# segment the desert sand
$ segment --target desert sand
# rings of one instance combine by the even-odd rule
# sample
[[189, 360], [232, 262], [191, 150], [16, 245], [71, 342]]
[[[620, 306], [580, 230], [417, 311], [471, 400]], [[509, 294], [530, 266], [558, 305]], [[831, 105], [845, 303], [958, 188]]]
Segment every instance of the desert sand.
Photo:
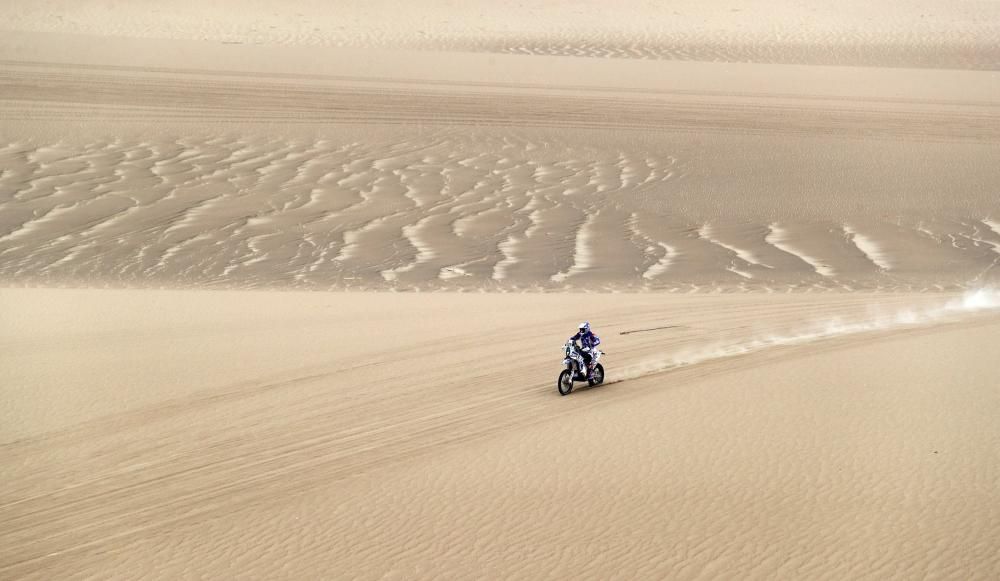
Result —
[[[90, 2], [47, 0], [0, 4], [0, 489], [0, 579], [352, 578], [989, 579], [1000, 576], [1000, 432], [996, 366], [1000, 345], [1000, 7], [992, 2], [801, 2], [543, 3], [515, 8], [493, 2]], [[585, 318], [605, 341], [607, 383], [560, 397], [555, 388], [563, 342]]]

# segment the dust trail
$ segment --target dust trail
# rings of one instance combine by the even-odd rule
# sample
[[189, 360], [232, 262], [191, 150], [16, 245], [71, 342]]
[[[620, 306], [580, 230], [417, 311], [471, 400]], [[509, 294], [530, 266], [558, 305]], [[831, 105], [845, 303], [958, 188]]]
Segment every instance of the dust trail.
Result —
[[987, 288], [970, 291], [960, 297], [949, 300], [938, 305], [919, 309], [903, 309], [887, 314], [880, 314], [874, 309], [869, 317], [848, 321], [837, 318], [809, 323], [800, 330], [782, 333], [763, 334], [742, 339], [695, 346], [633, 364], [615, 376], [614, 380], [633, 379], [656, 373], [718, 359], [752, 353], [775, 347], [804, 344], [842, 336], [909, 327], [927, 326], [956, 319], [964, 315], [1000, 311], [1000, 290]]

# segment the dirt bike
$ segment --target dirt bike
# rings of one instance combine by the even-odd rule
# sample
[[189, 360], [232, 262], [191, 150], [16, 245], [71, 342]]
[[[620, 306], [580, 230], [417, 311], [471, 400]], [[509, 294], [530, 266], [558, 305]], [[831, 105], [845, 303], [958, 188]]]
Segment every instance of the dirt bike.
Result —
[[583, 358], [578, 352], [573, 342], [569, 341], [564, 346], [564, 352], [565, 358], [563, 362], [565, 369], [558, 375], [557, 388], [560, 394], [564, 396], [572, 392], [574, 381], [587, 381], [589, 386], [593, 387], [602, 384], [604, 380], [604, 366], [599, 362], [604, 353], [595, 347], [591, 350], [593, 370], [591, 376], [587, 378], [586, 364]]

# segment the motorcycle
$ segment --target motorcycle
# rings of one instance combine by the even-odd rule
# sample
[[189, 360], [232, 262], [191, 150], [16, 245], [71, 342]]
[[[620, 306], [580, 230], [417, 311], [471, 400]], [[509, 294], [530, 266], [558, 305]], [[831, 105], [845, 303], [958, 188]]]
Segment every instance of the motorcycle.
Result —
[[589, 386], [593, 387], [602, 384], [604, 380], [604, 366], [599, 362], [604, 353], [596, 348], [591, 350], [593, 369], [591, 376], [587, 378], [586, 364], [583, 358], [577, 351], [573, 342], [569, 340], [564, 346], [564, 352], [565, 358], [563, 362], [565, 367], [558, 376], [557, 387], [560, 395], [565, 396], [572, 392], [574, 381], [587, 381]]

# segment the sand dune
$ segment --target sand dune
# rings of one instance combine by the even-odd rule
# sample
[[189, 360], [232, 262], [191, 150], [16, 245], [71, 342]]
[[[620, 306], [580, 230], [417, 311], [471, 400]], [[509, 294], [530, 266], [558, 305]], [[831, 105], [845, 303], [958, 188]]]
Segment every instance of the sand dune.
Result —
[[127, 37], [212, 40], [216, 42], [280, 45], [377, 47], [608, 58], [787, 63], [946, 68], [997, 69], [1000, 65], [1000, 9], [992, 2], [957, 0], [946, 4], [925, 0], [873, 4], [860, 0], [832, 4], [786, 0], [743, 3], [687, 0], [668, 4], [590, 0], [568, 3], [537, 3], [513, 7], [484, 0], [465, 2], [426, 1], [403, 4], [386, 0], [366, 1], [363, 6], [350, 2], [285, 1], [279, 12], [267, 3], [209, 3], [181, 0], [152, 3], [144, 9], [62, 0], [9, 3], [0, 10], [2, 29], [123, 36]]
[[[499, 2], [137, 1], [124, 3], [41, 0], [0, 3], [0, 482], [0, 579], [350, 578], [993, 579], [1000, 577], [1000, 440], [995, 365], [1000, 351], [1000, 3], [979, 1], [817, 2]], [[608, 382], [561, 398], [554, 387], [566, 336], [588, 318], [605, 341]]]
[[[793, 296], [533, 295], [5, 290], [2, 335], [3, 431], [2, 576], [14, 578], [227, 575], [251, 571], [260, 576], [571, 576], [604, 577], [615, 573], [642, 576], [909, 576], [919, 571], [959, 577], [991, 576], [997, 571], [996, 402], [992, 395], [999, 298], [996, 293], [951, 297], [904, 294]], [[566, 321], [594, 312], [608, 352], [609, 384], [562, 399], [553, 388]], [[495, 350], [496, 337], [515, 337], [516, 356]]]
[[[353, 137], [306, 139], [189, 138], [166, 141], [12, 142], [0, 151], [5, 170], [0, 183], [9, 196], [0, 206], [0, 274], [11, 283], [130, 285], [338, 288], [526, 288], [541, 287], [716, 289], [740, 279], [756, 288], [929, 288], [931, 283], [957, 288], [996, 281], [999, 237], [984, 217], [994, 200], [973, 201], [981, 213], [931, 218], [931, 209], [912, 208], [913, 215], [855, 219], [852, 211], [819, 222], [790, 207], [780, 221], [770, 222], [765, 211], [735, 221], [721, 210], [713, 222], [701, 222], [702, 210], [674, 202], [676, 193], [691, 195], [691, 161], [680, 148], [674, 156], [641, 147], [595, 146], [530, 130], [438, 130], [407, 140], [353, 142]], [[669, 139], [652, 142], [669, 151]]]
[[[85, 38], [55, 33], [34, 38], [21, 31], [2, 41], [3, 143], [0, 150], [0, 275], [11, 284], [245, 288], [505, 290], [583, 288], [591, 290], [874, 289], [927, 290], [972, 288], [997, 282], [996, 184], [1000, 183], [996, 74], [991, 72], [831, 68], [760, 64], [660, 63], [458, 53], [319, 49], [236, 46], [176, 40], [105, 39], [89, 50]], [[173, 54], [199, 54], [181, 65]]]

